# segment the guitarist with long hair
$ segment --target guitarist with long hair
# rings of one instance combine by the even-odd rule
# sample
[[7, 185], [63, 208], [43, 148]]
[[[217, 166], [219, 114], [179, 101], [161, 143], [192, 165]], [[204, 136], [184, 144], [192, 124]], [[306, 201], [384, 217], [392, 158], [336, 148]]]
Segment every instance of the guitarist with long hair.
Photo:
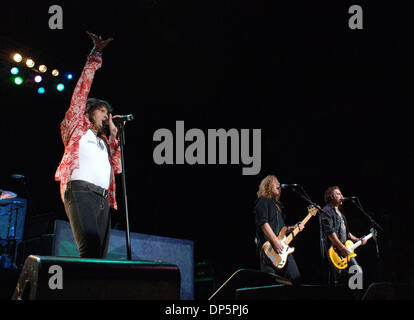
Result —
[[322, 209], [321, 216], [323, 235], [324, 249], [323, 251], [327, 258], [329, 267], [328, 268], [328, 276], [327, 283], [329, 286], [342, 287], [347, 287], [349, 276], [348, 272], [350, 265], [356, 265], [360, 268], [355, 258], [353, 257], [349, 259], [348, 267], [344, 269], [337, 269], [329, 258], [329, 250], [332, 245], [338, 254], [343, 257], [347, 257], [352, 253], [344, 243], [348, 240], [355, 242], [360, 241], [364, 245], [368, 241], [364, 238], [356, 238], [348, 229], [347, 222], [344, 214], [338, 209], [342, 204], [343, 196], [339, 187], [337, 186], [333, 186], [326, 189], [324, 196], [326, 204]]
[[[282, 205], [280, 201], [281, 190], [281, 186], [276, 176], [270, 175], [262, 180], [257, 193], [258, 199], [256, 200], [254, 209], [256, 230], [256, 242], [258, 254], [260, 258], [260, 267], [261, 271], [279, 275], [287, 279], [297, 286], [301, 281], [301, 276], [294, 258], [292, 254], [288, 256], [286, 264], [282, 269], [275, 269], [262, 249], [263, 244], [268, 241], [277, 253], [281, 253], [283, 247], [278, 237], [279, 232], [286, 225], [282, 216]], [[303, 226], [299, 223], [294, 226], [288, 227], [287, 232], [292, 232], [297, 226], [302, 232]]]

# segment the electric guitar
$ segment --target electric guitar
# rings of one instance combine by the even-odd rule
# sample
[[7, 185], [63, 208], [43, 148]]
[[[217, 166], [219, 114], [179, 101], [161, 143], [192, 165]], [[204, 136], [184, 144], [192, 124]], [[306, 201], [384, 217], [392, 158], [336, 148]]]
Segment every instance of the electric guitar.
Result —
[[[265, 242], [262, 247], [262, 249], [267, 257], [276, 269], [282, 269], [285, 265], [287, 261], [288, 255], [295, 251], [294, 247], [289, 247], [290, 243], [296, 235], [300, 232], [299, 227], [297, 227], [288, 235], [286, 235], [288, 227], [284, 226], [280, 231], [278, 235], [278, 238], [281, 242], [283, 246], [283, 250], [280, 254], [275, 251], [271, 245], [269, 241]], [[314, 206], [310, 206], [306, 209], [308, 210], [308, 214], [301, 223], [304, 227], [311, 217], [316, 215], [319, 209]]]
[[[333, 246], [330, 247], [329, 252], [329, 256], [331, 261], [337, 269], [344, 269], [348, 267], [349, 260], [353, 257], [357, 256], [354, 252], [355, 249], [359, 247], [362, 243], [361, 239], [354, 244], [351, 240], [347, 240], [344, 244], [351, 252], [347, 257], [342, 257]], [[371, 230], [370, 228], [371, 233], [365, 236], [364, 239], [367, 240], [373, 237], [376, 238], [376, 230], [372, 228]]]

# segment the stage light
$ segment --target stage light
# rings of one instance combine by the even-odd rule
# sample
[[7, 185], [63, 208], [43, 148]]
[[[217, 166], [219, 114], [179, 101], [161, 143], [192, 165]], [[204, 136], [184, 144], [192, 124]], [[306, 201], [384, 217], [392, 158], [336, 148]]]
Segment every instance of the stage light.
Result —
[[63, 91], [64, 89], [64, 85], [62, 84], [58, 84], [57, 87], [58, 92], [59, 91]]
[[43, 73], [47, 71], [47, 67], [44, 65], [40, 65], [39, 67], [39, 71]]
[[19, 73], [19, 69], [17, 67], [13, 67], [10, 71], [12, 75], [17, 75]]
[[38, 83], [42, 81], [42, 77], [40, 75], [36, 75], [38, 76], [35, 76], [34, 80], [37, 84]]
[[42, 87], [41, 87], [36, 91], [40, 94], [43, 94], [45, 91], [46, 90]]
[[15, 77], [14, 79], [14, 83], [17, 85], [21, 85], [23, 83], [23, 79], [22, 78], [18, 76], [19, 77]]
[[59, 71], [57, 69], [53, 69], [55, 70], [52, 70], [52, 75], [56, 77], [57, 76], [59, 75]]
[[23, 58], [22, 57], [19, 53], [17, 53], [13, 55], [13, 60], [18, 63], [22, 61]]
[[73, 77], [73, 75], [69, 73], [66, 75], [67, 80], [68, 78], [70, 81]]
[[34, 67], [35, 63], [32, 59], [27, 59], [26, 62], [27, 67], [31, 68]]

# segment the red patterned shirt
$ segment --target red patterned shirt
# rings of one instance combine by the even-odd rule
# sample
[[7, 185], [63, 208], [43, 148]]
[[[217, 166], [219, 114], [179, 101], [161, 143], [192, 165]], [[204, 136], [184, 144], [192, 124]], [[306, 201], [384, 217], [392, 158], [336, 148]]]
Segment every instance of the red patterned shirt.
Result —
[[[55, 180], [60, 182], [60, 190], [62, 201], [63, 201], [67, 184], [71, 177], [73, 170], [79, 169], [79, 140], [93, 125], [85, 113], [86, 103], [95, 73], [102, 66], [102, 58], [99, 52], [94, 52], [88, 59], [76, 86], [73, 93], [70, 106], [60, 126], [62, 140], [65, 147], [64, 154], [55, 174]], [[111, 207], [117, 210], [117, 205], [115, 195], [115, 174], [119, 174], [122, 170], [120, 146], [120, 141], [111, 135], [108, 140], [106, 136], [103, 136], [109, 148], [109, 159], [111, 166], [111, 175], [108, 193], [108, 200]]]

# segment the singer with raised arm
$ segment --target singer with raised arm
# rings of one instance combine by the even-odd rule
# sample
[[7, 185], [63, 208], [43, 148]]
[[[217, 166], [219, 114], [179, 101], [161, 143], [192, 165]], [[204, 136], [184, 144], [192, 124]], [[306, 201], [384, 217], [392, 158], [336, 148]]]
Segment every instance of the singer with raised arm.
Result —
[[341, 257], [348, 257], [351, 253], [350, 249], [344, 244], [348, 240], [355, 242], [361, 241], [363, 245], [368, 241], [364, 238], [357, 238], [349, 231], [345, 215], [341, 212], [340, 207], [345, 199], [342, 194], [340, 188], [337, 186], [332, 186], [327, 188], [324, 194], [324, 198], [326, 205], [322, 208], [321, 217], [323, 236], [323, 249], [327, 259], [328, 269], [326, 282], [329, 286], [336, 287], [347, 287], [349, 277], [348, 270], [351, 265], [354, 265], [361, 269], [354, 257], [350, 258], [348, 267], [344, 269], [339, 269], [334, 265], [329, 257], [329, 250], [332, 246]]
[[[95, 73], [102, 66], [102, 52], [106, 45], [114, 39], [110, 38], [105, 40], [92, 33], [87, 32], [94, 45], [75, 88], [71, 100], [70, 105], [60, 126], [63, 143], [65, 148], [63, 157], [56, 171], [55, 180], [60, 182], [60, 193], [81, 258], [106, 258], [110, 234], [110, 207], [117, 209], [117, 205], [115, 197], [115, 174], [121, 173], [122, 169], [120, 147], [120, 142], [117, 137], [118, 130], [112, 119], [112, 108], [109, 103], [103, 100], [88, 97]], [[108, 124], [109, 128], [108, 138], [104, 133]]]
[[[269, 241], [274, 250], [280, 254], [284, 247], [278, 237], [279, 233], [285, 224], [282, 214], [283, 205], [280, 201], [281, 191], [281, 186], [276, 176], [270, 174], [261, 181], [257, 195], [257, 199], [255, 203], [254, 210], [256, 230], [256, 236], [255, 240], [257, 248], [257, 253], [259, 257], [261, 271], [279, 275], [285, 278], [295, 284], [300, 284], [301, 280], [301, 276], [292, 253], [288, 256], [286, 264], [283, 269], [276, 269], [266, 255], [262, 249], [264, 243]], [[294, 226], [288, 227], [287, 233], [291, 232], [297, 227], [303, 231], [303, 224], [299, 223]]]

